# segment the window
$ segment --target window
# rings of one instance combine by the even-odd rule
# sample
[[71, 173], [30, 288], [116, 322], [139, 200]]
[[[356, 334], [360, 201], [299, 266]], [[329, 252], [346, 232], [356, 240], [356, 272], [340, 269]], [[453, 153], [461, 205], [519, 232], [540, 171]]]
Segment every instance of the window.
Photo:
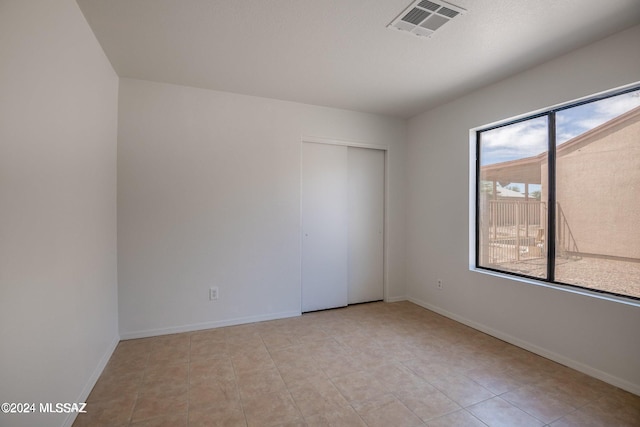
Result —
[[476, 136], [476, 267], [640, 300], [640, 85], [630, 89], [613, 92], [477, 131]]

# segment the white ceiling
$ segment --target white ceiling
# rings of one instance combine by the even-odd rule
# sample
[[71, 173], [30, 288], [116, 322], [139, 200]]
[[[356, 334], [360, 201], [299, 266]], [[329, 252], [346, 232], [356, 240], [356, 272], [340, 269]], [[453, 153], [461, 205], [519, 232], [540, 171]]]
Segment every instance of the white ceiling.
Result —
[[467, 13], [454, 19], [429, 38], [419, 38], [386, 27], [412, 0], [76, 0], [119, 76], [239, 93], [401, 117], [410, 117], [438, 104], [629, 27], [640, 22], [640, 0], [452, 0], [454, 4], [466, 9]]

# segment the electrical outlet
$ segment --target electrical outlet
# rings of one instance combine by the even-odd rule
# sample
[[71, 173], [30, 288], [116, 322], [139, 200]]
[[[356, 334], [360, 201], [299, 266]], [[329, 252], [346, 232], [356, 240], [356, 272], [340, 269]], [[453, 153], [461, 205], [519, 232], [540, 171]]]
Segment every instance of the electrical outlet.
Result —
[[209, 300], [214, 301], [214, 300], [218, 300], [219, 296], [219, 291], [218, 287], [211, 287], [209, 291]]
[[437, 285], [436, 285], [438, 290], [443, 290], [443, 281], [440, 279], [437, 280]]

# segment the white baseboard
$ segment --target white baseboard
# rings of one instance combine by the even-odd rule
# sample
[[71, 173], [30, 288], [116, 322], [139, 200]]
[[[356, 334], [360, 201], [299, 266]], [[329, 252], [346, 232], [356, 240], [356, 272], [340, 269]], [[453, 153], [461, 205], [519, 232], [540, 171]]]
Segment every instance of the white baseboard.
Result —
[[208, 322], [171, 327], [129, 332], [125, 332], [120, 334], [122, 340], [142, 338], [185, 332], [191, 332], [200, 330], [217, 328], [264, 321], [281, 319], [300, 316], [301, 312], [297, 311], [295, 312], [287, 312], [273, 313], [262, 315], [244, 317]]
[[385, 300], [385, 302], [390, 303], [403, 301], [407, 301], [408, 300], [406, 296], [396, 296], [394, 297], [387, 297]]
[[[115, 350], [120, 340], [120, 336], [115, 336], [100, 360], [75, 402], [75, 403], [86, 402], [89, 395], [99, 378]], [[76, 413], [69, 413], [62, 425], [64, 427], [71, 427], [75, 420], [78, 414]]]
[[640, 395], [640, 386], [587, 365], [515, 337], [458, 315], [415, 298], [409, 297], [409, 301], [456, 321], [509, 343], [539, 355], [576, 370], [632, 393], [636, 395]]

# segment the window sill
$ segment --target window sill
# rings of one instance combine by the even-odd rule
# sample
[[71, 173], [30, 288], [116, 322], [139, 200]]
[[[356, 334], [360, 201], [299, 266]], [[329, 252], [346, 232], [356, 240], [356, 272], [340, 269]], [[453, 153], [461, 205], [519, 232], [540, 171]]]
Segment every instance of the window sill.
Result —
[[470, 266], [470, 271], [479, 273], [499, 278], [553, 289], [574, 294], [628, 305], [640, 308], [640, 301], [620, 296], [611, 295], [585, 289], [551, 283], [529, 278], [511, 275], [512, 274], [503, 273]]

